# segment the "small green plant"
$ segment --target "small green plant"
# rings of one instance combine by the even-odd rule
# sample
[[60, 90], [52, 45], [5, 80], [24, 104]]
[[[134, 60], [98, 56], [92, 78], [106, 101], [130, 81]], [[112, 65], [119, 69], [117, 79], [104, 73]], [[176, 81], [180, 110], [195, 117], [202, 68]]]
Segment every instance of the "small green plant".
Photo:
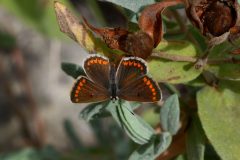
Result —
[[[240, 56], [237, 48], [239, 31], [239, 25], [238, 2], [234, 0], [224, 1], [217, 0], [213, 1], [186, 0], [183, 4], [182, 0], [169, 0], [158, 2], [151, 0], [141, 1], [107, 0], [115, 4], [125, 12], [131, 25], [127, 29], [115, 28], [97, 28], [91, 25], [82, 17], [81, 22], [61, 3], [55, 1], [55, 10], [61, 31], [65, 33], [89, 52], [104, 55], [117, 64], [123, 56], [136, 56], [145, 59], [149, 68], [150, 75], [157, 81], [164, 90], [164, 103], [147, 105], [154, 108], [159, 115], [159, 124], [154, 128], [150, 125], [140, 116], [133, 111], [145, 105], [138, 102], [131, 102], [123, 100], [107, 101], [90, 104], [80, 113], [80, 117], [88, 121], [111, 115], [116, 122], [139, 147], [129, 156], [129, 160], [176, 159], [201, 160], [214, 159], [237, 160], [240, 155], [240, 137], [239, 120], [240, 108]], [[82, 67], [72, 63], [62, 63], [62, 69], [75, 79], [85, 74]], [[186, 23], [177, 10], [185, 8], [189, 19], [196, 27]], [[174, 20], [162, 13], [167, 7]]]

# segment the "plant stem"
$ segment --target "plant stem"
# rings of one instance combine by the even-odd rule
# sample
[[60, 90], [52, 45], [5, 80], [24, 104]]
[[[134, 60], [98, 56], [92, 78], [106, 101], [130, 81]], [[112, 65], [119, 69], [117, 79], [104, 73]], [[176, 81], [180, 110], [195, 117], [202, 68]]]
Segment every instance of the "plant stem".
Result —
[[[178, 62], [187, 62], [196, 63], [198, 59], [199, 58], [187, 56], [174, 55], [165, 53], [166, 52], [153, 52], [151, 57], [154, 58], [161, 58], [167, 60]], [[207, 60], [207, 64], [211, 65], [224, 64], [240, 64], [240, 59], [239, 59], [232, 57], [231, 58], [217, 59], [209, 59]]]
[[187, 56], [174, 55], [168, 54], [164, 52], [153, 52], [152, 55], [152, 57], [156, 57], [161, 58], [168, 60], [182, 62], [193, 62], [193, 63], [197, 61], [197, 58], [193, 57]]

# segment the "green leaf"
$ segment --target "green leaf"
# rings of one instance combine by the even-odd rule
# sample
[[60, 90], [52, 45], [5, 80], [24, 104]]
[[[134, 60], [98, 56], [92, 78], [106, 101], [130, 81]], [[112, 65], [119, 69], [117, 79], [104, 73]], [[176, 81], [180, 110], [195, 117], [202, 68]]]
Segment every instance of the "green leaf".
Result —
[[158, 141], [155, 141], [154, 148], [154, 159], [163, 153], [169, 146], [171, 144], [172, 138], [171, 134], [168, 132], [163, 132], [163, 133], [159, 135], [161, 136], [157, 138], [160, 138], [156, 140]]
[[198, 117], [196, 116], [198, 115], [194, 115], [193, 119], [192, 120], [190, 128], [187, 131], [186, 147], [187, 149], [187, 156], [189, 160], [204, 160], [205, 140], [206, 141], [205, 135], [201, 125]]
[[61, 64], [61, 69], [67, 74], [75, 79], [79, 76], [82, 75], [86, 76], [84, 75], [86, 75], [82, 67], [78, 65], [71, 63], [64, 62], [62, 63]]
[[91, 104], [85, 107], [80, 113], [79, 117], [83, 118], [84, 120], [89, 121], [96, 118], [103, 117], [101, 116], [106, 116], [107, 114], [106, 109], [105, 111], [105, 107], [106, 107], [108, 103], [111, 103], [108, 101], [106, 102], [100, 102]]
[[204, 130], [208, 138], [215, 149], [222, 159], [231, 160], [235, 160], [239, 159], [240, 155], [239, 149], [240, 147], [240, 137], [239, 139], [240, 131], [240, 88], [240, 82], [224, 81], [220, 81], [219, 86], [216, 88], [210, 87], [208, 86], [204, 88], [197, 93], [197, 99], [199, 115]]
[[129, 159], [130, 160], [154, 160], [156, 158], [168, 148], [171, 143], [172, 138], [169, 132], [163, 132], [162, 134], [158, 136], [158, 135], [153, 136], [153, 137], [150, 142], [141, 146], [136, 150], [132, 153]]
[[156, 0], [145, 0], [137, 1], [121, 0], [106, 0], [108, 1], [115, 4], [120, 6], [124, 8], [126, 8], [136, 13], [140, 11], [144, 6], [152, 4], [156, 2]]
[[189, 26], [189, 27], [188, 31], [193, 35], [195, 39], [198, 44], [198, 48], [202, 51], [205, 51], [207, 48], [206, 38], [203, 36], [197, 28], [193, 26]]
[[[214, 74], [217, 77], [221, 79], [230, 80], [240, 81], [240, 68], [238, 63], [222, 63], [220, 64], [210, 65], [205, 68], [207, 70]], [[232, 43], [226, 42], [219, 45], [218, 45], [212, 49], [209, 56], [209, 60], [214, 59], [230, 59], [234, 56], [228, 52], [237, 48], [231, 44]], [[240, 41], [236, 41], [236, 46], [238, 46], [240, 45]], [[233, 57], [239, 60], [240, 60], [240, 56], [236, 56], [236, 55]]]
[[113, 117], [117, 122], [126, 132], [131, 139], [135, 142], [139, 144], [144, 144], [148, 142], [154, 133], [154, 131], [151, 127], [150, 125], [149, 125], [145, 122], [138, 116], [134, 113], [129, 102], [127, 101], [120, 100], [113, 102], [111, 101], [106, 108], [112, 115]]
[[188, 160], [186, 156], [187, 155], [182, 154], [180, 155], [179, 155], [175, 158], [172, 160]]
[[173, 94], [175, 95], [170, 96], [165, 102], [163, 106], [160, 111], [160, 120], [162, 127], [164, 130], [169, 132], [173, 135], [175, 135], [176, 134], [178, 130], [180, 125], [180, 120], [179, 122], [180, 116], [180, 111], [178, 98], [177, 94]]
[[198, 77], [202, 72], [202, 70], [196, 69], [193, 62], [179, 62], [167, 60], [159, 57], [157, 57], [157, 52], [162, 52], [172, 57], [174, 56], [195, 57], [197, 56], [197, 52], [193, 45], [193, 44], [190, 43], [185, 41], [173, 41], [169, 42], [163, 41], [158, 45], [156, 49], [154, 49], [154, 52], [156, 52], [156, 55], [150, 59], [148, 64], [151, 75], [153, 76], [156, 81], [176, 84], [177, 83], [184, 83], [192, 80]]
[[133, 152], [129, 158], [129, 160], [154, 160], [154, 142], [150, 142], [150, 143], [145, 144], [141, 146], [135, 151]]

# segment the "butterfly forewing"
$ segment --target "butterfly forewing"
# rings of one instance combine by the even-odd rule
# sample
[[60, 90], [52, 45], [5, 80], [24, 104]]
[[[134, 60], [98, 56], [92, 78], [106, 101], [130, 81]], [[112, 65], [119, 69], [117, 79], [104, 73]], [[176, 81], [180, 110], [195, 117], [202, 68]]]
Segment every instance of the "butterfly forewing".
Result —
[[76, 81], [72, 89], [71, 94], [71, 101], [74, 103], [81, 103], [96, 102], [103, 101], [109, 99], [110, 95], [109, 91], [106, 88], [99, 85], [93, 82], [89, 79], [87, 77], [81, 76], [76, 80]]
[[160, 100], [161, 98], [161, 92], [159, 87], [157, 83], [151, 78], [146, 75], [145, 76], [139, 77], [140, 78], [134, 80], [130, 83], [128, 85], [124, 85], [119, 91], [117, 94], [120, 99], [124, 99], [130, 101], [149, 102], [155, 102]]
[[109, 60], [106, 58], [101, 56], [95, 55], [88, 58], [84, 61], [84, 68], [87, 75], [93, 82], [101, 86], [106, 88], [107, 90], [109, 87], [110, 71], [110, 67]]
[[124, 57], [126, 58], [122, 58], [121, 62], [119, 64], [116, 75], [116, 83], [118, 87], [118, 89], [121, 89], [122, 87], [132, 83], [132, 82], [140, 77], [141, 77], [147, 73], [147, 68], [145, 62], [145, 61], [140, 58], [134, 57]]

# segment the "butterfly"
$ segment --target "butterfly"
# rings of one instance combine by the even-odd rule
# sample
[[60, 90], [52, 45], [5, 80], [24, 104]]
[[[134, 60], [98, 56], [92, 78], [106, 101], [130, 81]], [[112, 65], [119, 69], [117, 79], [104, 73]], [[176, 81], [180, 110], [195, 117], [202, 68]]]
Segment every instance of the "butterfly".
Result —
[[161, 100], [161, 91], [157, 83], [151, 78], [147, 74], [147, 67], [146, 63], [143, 59], [136, 57], [126, 57], [122, 58], [118, 66], [110, 62], [108, 58], [98, 55], [94, 55], [89, 57], [84, 61], [83, 68], [87, 76], [79, 76], [76, 81], [72, 89], [70, 97], [73, 103], [81, 103], [98, 102], [108, 100], [108, 99], [115, 100], [119, 98], [129, 101], [148, 102], [155, 102]]

